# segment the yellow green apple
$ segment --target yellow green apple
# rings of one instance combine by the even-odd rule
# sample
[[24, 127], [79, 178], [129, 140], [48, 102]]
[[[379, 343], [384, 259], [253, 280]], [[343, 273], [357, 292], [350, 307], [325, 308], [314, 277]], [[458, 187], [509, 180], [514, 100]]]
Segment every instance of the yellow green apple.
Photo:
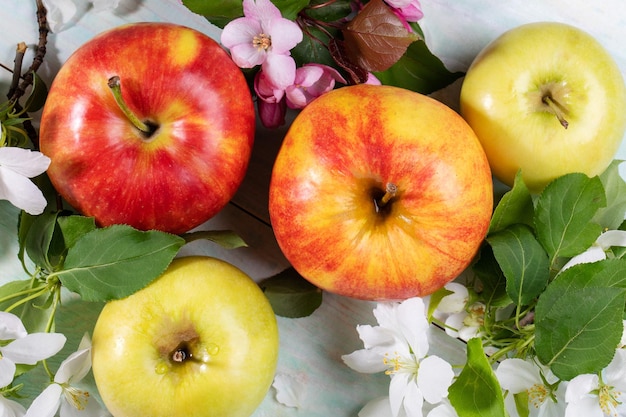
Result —
[[461, 88], [460, 105], [461, 113], [476, 133], [484, 148], [495, 176], [506, 184], [511, 185], [519, 169], [530, 190], [539, 193], [548, 182], [567, 173], [580, 172], [593, 176], [602, 173], [614, 158], [624, 136], [626, 125], [626, 90], [621, 72], [610, 53], [591, 35], [571, 25], [553, 22], [538, 22], [519, 26], [504, 33], [486, 46], [477, 56], [469, 68]]
[[210, 257], [191, 256], [175, 259], [164, 274], [145, 288], [126, 298], [107, 303], [98, 318], [93, 333], [92, 359], [95, 382], [104, 403], [114, 417], [248, 417], [253, 413], [265, 396], [272, 382], [277, 362], [278, 350], [278, 330], [275, 316], [263, 292], [250, 277], [230, 263]]
[[459, 115], [444, 104], [418, 93], [391, 86], [355, 85], [334, 90], [319, 97], [300, 112], [288, 130], [275, 161], [271, 178], [269, 197], [270, 218], [278, 244], [294, 268], [305, 278], [323, 290], [355, 298], [371, 300], [395, 300], [430, 294], [458, 276], [472, 261], [486, 233], [492, 212], [493, 184], [487, 158], [473, 131]]

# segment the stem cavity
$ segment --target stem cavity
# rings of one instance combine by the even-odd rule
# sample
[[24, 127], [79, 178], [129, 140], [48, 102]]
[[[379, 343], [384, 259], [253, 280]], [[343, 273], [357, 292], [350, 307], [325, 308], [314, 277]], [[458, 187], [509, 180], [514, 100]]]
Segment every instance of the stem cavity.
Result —
[[147, 137], [150, 137], [156, 129], [156, 126], [144, 122], [137, 117], [129, 108], [122, 97], [121, 90], [121, 82], [120, 77], [116, 75], [108, 79], [108, 85], [112, 92], [114, 98], [119, 107], [131, 123]]

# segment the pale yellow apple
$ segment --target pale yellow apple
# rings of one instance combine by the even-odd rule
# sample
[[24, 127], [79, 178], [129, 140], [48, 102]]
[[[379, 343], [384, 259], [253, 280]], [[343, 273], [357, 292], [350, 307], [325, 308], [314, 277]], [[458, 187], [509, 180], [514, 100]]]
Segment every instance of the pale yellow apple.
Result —
[[602, 173], [613, 159], [623, 138], [626, 127], [626, 90], [620, 69], [605, 48], [589, 34], [571, 25], [551, 22], [541, 22], [523, 25], [506, 32], [485, 47], [472, 63], [463, 82], [460, 99], [461, 113], [476, 133], [484, 148], [495, 176], [508, 185], [512, 185], [517, 171], [521, 169], [523, 178], [532, 191], [539, 192], [549, 182], [557, 177], [572, 172], [581, 172], [591, 176]]
[[93, 371], [98, 390], [106, 406], [115, 417], [247, 417], [253, 413], [265, 396], [272, 382], [278, 358], [278, 333], [276, 319], [269, 303], [259, 287], [250, 277], [229, 263], [210, 257], [188, 257], [174, 260], [165, 273], [147, 287], [124, 299], [108, 302], [97, 321], [93, 334]]

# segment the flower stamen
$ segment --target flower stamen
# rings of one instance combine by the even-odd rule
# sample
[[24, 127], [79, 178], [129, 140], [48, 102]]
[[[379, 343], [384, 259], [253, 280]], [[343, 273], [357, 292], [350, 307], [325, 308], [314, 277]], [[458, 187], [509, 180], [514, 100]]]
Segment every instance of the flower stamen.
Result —
[[264, 50], [266, 51], [270, 48], [272, 44], [270, 36], [264, 33], [260, 33], [259, 35], [254, 36], [252, 42], [254, 47], [255, 47], [260, 50]]

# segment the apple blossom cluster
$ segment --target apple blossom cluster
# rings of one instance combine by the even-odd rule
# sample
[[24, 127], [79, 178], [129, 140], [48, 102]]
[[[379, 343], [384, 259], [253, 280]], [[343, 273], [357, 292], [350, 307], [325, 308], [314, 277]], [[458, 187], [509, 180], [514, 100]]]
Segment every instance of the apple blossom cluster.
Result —
[[[485, 304], [471, 300], [467, 285], [456, 282], [445, 284], [441, 298], [435, 301], [436, 296], [418, 297], [394, 303], [378, 303], [373, 312], [379, 326], [357, 325], [357, 331], [365, 348], [341, 357], [349, 367], [361, 373], [386, 372], [391, 378], [388, 396], [371, 400], [359, 413], [359, 417], [423, 417], [452, 417], [463, 415], [464, 404], [450, 402], [447, 392], [459, 375], [452, 372], [467, 365], [449, 363], [437, 356], [429, 355], [429, 328], [434, 323], [452, 337], [468, 343], [471, 339], [479, 339], [485, 353], [499, 359], [491, 362], [495, 377], [503, 394], [505, 410], [510, 417], [536, 416], [573, 417], [616, 417], [626, 415], [626, 320], [623, 321], [622, 337], [609, 364], [597, 374], [582, 373], [569, 380], [561, 380], [533, 354], [526, 354], [516, 357], [516, 351], [508, 346], [493, 347], [484, 335]], [[626, 231], [612, 230], [603, 233], [589, 249], [574, 257], [563, 267], [562, 271], [582, 263], [591, 263], [606, 259], [609, 247], [626, 247]], [[429, 315], [429, 303], [437, 305]], [[519, 410], [527, 410], [525, 415]]]
[[19, 375], [25, 371], [18, 369], [18, 365], [34, 366], [59, 353], [66, 343], [66, 338], [63, 334], [50, 332], [28, 333], [19, 317], [7, 311], [0, 311], [0, 387], [0, 415], [6, 417], [30, 417], [53, 416], [59, 409], [61, 417], [81, 416], [104, 417], [109, 415], [88, 392], [78, 388], [77, 384], [87, 375], [91, 368], [91, 344], [88, 335], [84, 336], [77, 351], [71, 354], [63, 361], [54, 375], [50, 371], [48, 365], [43, 365], [50, 378], [50, 383], [32, 403], [27, 410], [20, 402], [10, 399], [12, 397], [19, 397]]
[[[337, 82], [347, 84], [348, 82], [337, 69], [325, 64], [310, 62], [298, 67], [290, 52], [297, 45], [303, 41], [303, 31], [298, 23], [283, 17], [280, 10], [269, 0], [243, 0], [243, 17], [232, 20], [225, 26], [221, 35], [221, 42], [229, 51], [234, 62], [242, 68], [248, 69], [260, 67], [254, 77], [254, 87], [260, 119], [265, 126], [272, 128], [284, 124], [286, 108], [301, 109], [314, 99], [334, 88]], [[418, 0], [388, 0], [387, 4], [408, 31], [412, 31], [409, 22], [415, 22], [424, 17]], [[381, 83], [370, 71], [365, 82], [371, 84]]]

